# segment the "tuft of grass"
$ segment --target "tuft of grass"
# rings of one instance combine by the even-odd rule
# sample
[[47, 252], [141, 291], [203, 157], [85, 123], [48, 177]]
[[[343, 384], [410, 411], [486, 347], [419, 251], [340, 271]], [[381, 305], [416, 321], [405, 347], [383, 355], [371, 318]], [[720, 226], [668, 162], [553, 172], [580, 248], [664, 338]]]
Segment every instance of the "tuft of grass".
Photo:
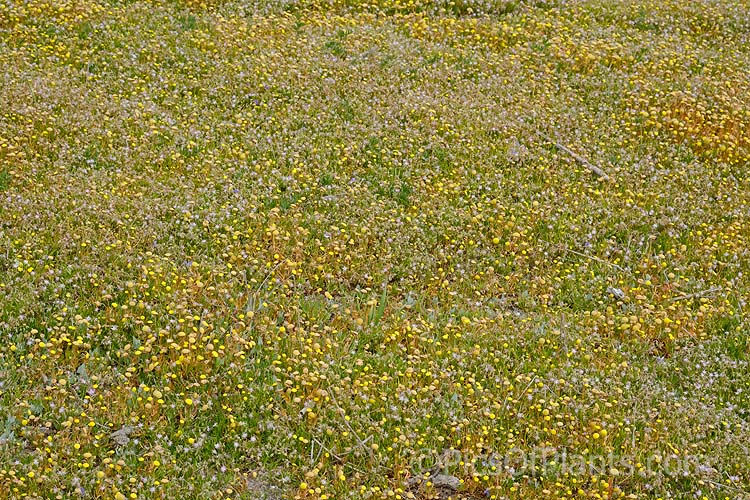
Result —
[[5, 168], [0, 169], [0, 191], [5, 191], [10, 188], [12, 179], [9, 170]]

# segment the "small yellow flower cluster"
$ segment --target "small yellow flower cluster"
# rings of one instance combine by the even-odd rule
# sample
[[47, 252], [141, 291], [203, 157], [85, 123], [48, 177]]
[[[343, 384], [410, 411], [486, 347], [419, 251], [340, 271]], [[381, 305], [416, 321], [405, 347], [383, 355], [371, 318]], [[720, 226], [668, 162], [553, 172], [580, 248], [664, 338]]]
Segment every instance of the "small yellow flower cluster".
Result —
[[750, 48], [746, 43], [750, 6], [742, 0], [532, 1], [480, 0], [201, 0], [71, 1], [33, 0], [0, 4], [0, 297], [0, 498], [402, 498], [726, 498], [750, 489], [750, 354], [746, 313], [750, 281], [750, 182], [743, 170], [750, 161]]

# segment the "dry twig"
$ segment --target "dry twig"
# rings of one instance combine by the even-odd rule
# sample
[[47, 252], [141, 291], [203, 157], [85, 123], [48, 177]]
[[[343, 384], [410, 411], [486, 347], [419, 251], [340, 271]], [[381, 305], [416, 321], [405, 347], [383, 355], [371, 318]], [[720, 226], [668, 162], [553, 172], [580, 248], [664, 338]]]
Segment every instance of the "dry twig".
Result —
[[526, 123], [519, 121], [519, 125], [528, 130], [535, 135], [551, 143], [559, 150], [569, 155], [581, 165], [585, 168], [604, 180], [609, 180], [610, 178], [606, 172], [598, 166], [594, 164], [584, 157], [567, 146], [541, 131], [526, 124]]
[[689, 300], [697, 298], [701, 298], [718, 292], [723, 289], [720, 287], [713, 287], [706, 290], [701, 291], [693, 293], [681, 295], [670, 299], [670, 302], [675, 302], [685, 300]]

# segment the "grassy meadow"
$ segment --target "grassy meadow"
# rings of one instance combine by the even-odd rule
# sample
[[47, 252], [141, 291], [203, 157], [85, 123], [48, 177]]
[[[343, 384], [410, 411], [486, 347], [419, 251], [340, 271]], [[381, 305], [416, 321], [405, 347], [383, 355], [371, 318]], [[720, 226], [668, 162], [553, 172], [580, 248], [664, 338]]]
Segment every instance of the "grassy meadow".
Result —
[[370, 0], [0, 0], [0, 498], [57, 499], [750, 499], [750, 177], [750, 5], [744, 0]]

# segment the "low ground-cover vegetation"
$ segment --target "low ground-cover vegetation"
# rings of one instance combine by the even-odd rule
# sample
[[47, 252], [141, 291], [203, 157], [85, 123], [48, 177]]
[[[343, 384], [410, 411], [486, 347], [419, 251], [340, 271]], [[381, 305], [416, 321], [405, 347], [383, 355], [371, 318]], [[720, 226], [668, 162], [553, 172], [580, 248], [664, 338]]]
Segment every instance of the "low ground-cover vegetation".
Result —
[[746, 498], [750, 487], [750, 373], [747, 331], [750, 179], [750, 9], [744, 0], [534, 1], [182, 1], [0, 1], [0, 496], [16, 498], [701, 498]]

